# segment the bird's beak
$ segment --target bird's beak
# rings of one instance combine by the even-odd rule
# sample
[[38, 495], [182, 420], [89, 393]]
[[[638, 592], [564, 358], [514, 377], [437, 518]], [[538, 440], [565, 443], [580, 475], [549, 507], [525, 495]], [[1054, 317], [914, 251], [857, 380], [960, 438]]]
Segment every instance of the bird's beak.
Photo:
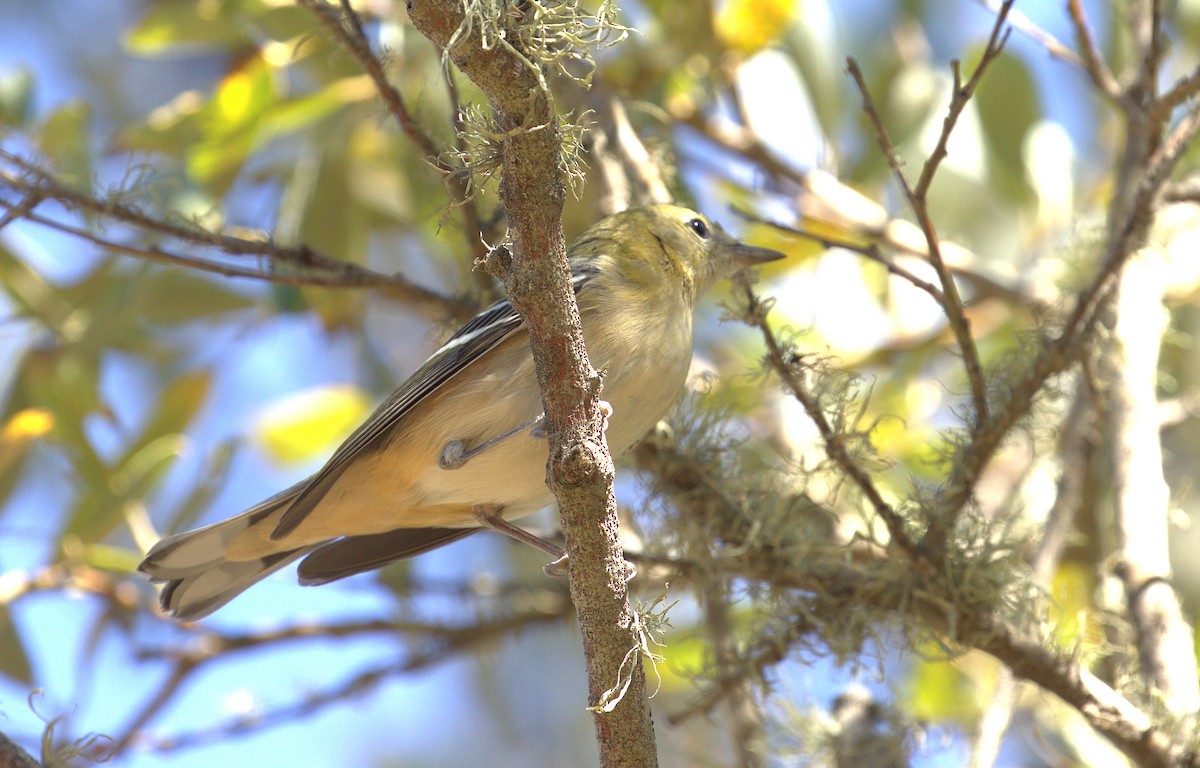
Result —
[[785, 258], [785, 254], [771, 249], [737, 243], [734, 243], [726, 247], [730, 262], [737, 267], [749, 267]]

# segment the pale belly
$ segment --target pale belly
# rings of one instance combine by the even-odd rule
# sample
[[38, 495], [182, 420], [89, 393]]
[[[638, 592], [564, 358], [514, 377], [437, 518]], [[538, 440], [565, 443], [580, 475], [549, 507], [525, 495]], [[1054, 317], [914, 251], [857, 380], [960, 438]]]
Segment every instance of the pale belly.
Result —
[[[531, 513], [553, 502], [553, 496], [546, 483], [548, 440], [526, 429], [471, 456], [456, 469], [431, 468], [414, 485], [413, 490], [425, 505], [493, 505], [501, 508], [504, 518], [515, 518]], [[602, 397], [612, 408], [605, 437], [615, 459], [626, 452], [663, 417], [675, 401], [684, 382], [690, 361], [690, 348], [687, 355], [668, 360], [646, 358], [624, 366], [609, 362]], [[482, 433], [477, 432], [464, 440], [469, 448], [477, 447], [542, 413], [540, 398], [507, 395], [498, 386], [492, 397], [504, 404], [494, 410], [510, 416], [497, 418], [493, 411], [480, 416], [492, 428]], [[465, 437], [446, 432], [441, 435], [441, 445]], [[474, 520], [464, 520], [456, 525], [475, 525]], [[436, 525], [455, 525], [451, 520], [444, 520]], [[531, 364], [526, 372], [532, 382], [533, 373]], [[536, 392], [536, 388], [526, 386], [518, 389]], [[521, 413], [518, 419], [511, 418], [511, 413]]]

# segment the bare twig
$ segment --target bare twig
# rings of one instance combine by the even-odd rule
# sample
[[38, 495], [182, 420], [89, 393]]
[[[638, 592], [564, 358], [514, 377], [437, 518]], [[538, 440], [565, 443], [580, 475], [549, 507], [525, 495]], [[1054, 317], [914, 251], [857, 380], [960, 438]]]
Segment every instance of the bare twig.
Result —
[[[493, 234], [485, 226], [476, 201], [469, 191], [463, 170], [446, 161], [433, 140], [421, 127], [409, 110], [402, 96], [388, 79], [382, 61], [372, 51], [360, 18], [348, 0], [341, 0], [341, 15], [322, 0], [296, 0], [316, 17], [332, 36], [346, 48], [373, 82], [385, 105], [402, 132], [412, 140], [428, 164], [443, 174], [455, 206], [462, 209], [465, 243], [471, 251], [473, 262], [486, 257], [487, 249], [483, 239]], [[481, 292], [487, 294], [487, 284], [481, 286]]]
[[[1053, 57], [1084, 68], [1085, 64], [1080, 56], [1057, 38], [1037, 25], [1026, 15], [1015, 9], [1009, 9], [1007, 18], [1012, 27], [1044, 47], [1047, 53]], [[999, 0], [976, 0], [981, 4], [995, 13], [1000, 13], [1003, 9], [1004, 4]]]
[[[420, 671], [455, 658], [525, 628], [560, 621], [572, 608], [564, 599], [555, 610], [538, 610], [514, 613], [510, 616], [455, 628], [445, 627], [429, 636], [429, 642], [420, 650], [411, 652], [399, 661], [380, 664], [362, 671], [330, 688], [312, 693], [297, 702], [266, 712], [249, 715], [210, 727], [168, 738], [152, 739], [139, 730], [174, 694], [183, 678], [194, 672], [200, 663], [183, 659], [156, 697], [135, 718], [133, 727], [128, 728], [121, 744], [139, 743], [160, 751], [167, 751], [287, 723], [314, 714], [329, 706], [368, 693], [389, 678]], [[373, 627], [363, 625], [363, 631], [376, 631]], [[308, 637], [323, 637], [323, 633], [317, 633]], [[216, 659], [219, 655], [204, 658]], [[288, 639], [296, 638], [288, 633]]]
[[385, 105], [400, 129], [415, 145], [429, 163], [444, 173], [452, 173], [455, 169], [442, 162], [437, 146], [412, 115], [399, 91], [390, 83], [382, 63], [373, 53], [358, 15], [348, 2], [342, 2], [340, 14], [330, 5], [322, 0], [295, 0], [314, 15], [322, 25], [353, 57], [373, 82]]
[[1068, 0], [1067, 7], [1075, 32], [1078, 45], [1085, 69], [1099, 92], [1113, 102], [1127, 110], [1131, 103], [1105, 62], [1093, 32], [1082, 7], [1081, 0]]
[[743, 280], [737, 285], [747, 303], [745, 322], [760, 331], [767, 349], [767, 361], [815, 424], [824, 443], [827, 455], [861, 491], [886, 527], [893, 545], [905, 553], [914, 564], [924, 562], [906, 528], [904, 518], [884, 498], [867, 471], [857, 463], [845, 446], [845, 437], [829, 423], [820, 401], [803, 379], [798, 367], [800, 360], [794, 353], [785, 351], [768, 324], [766, 316], [769, 308], [753, 291], [749, 284]]
[[800, 229], [758, 217], [746, 211], [738, 211], [748, 220], [765, 224], [788, 233], [817, 243], [827, 249], [836, 248], [857, 253], [885, 267], [888, 272], [907, 281], [915, 287], [930, 295], [939, 306], [944, 306], [945, 296], [939, 288], [931, 283], [918, 277], [898, 264], [895, 260], [883, 253], [876, 243], [864, 243], [838, 238], [804, 229]]
[[[925, 196], [946, 150], [945, 146], [959, 115], [967, 103], [982, 72], [999, 51], [995, 33], [975, 74], [965, 87], [959, 84], [956, 70], [954, 95], [937, 146], [926, 162], [916, 188], [912, 186], [903, 170], [903, 166], [871, 97], [863, 75], [853, 58], [847, 58], [849, 71], [859, 88], [864, 110], [875, 127], [877, 140], [898, 180], [928, 243], [930, 262], [939, 278], [945, 298], [942, 305], [955, 336], [971, 389], [974, 410], [973, 429], [979, 430], [988, 421], [987, 387], [977, 350], [956, 284], [942, 257], [938, 235], [930, 217]], [[997, 22], [996, 30], [1000, 29], [1003, 19], [1003, 14]], [[1012, 0], [1008, 0], [1006, 7], [1011, 5]]]
[[1186, 76], [1178, 80], [1173, 87], [1159, 98], [1159, 109], [1168, 113], [1200, 93], [1200, 68], [1196, 68]]
[[[386, 275], [362, 266], [339, 260], [305, 246], [285, 246], [266, 239], [253, 239], [209, 231], [190, 223], [162, 220], [117, 200], [102, 200], [59, 183], [48, 172], [1, 148], [0, 159], [15, 167], [16, 172], [0, 168], [0, 182], [26, 196], [21, 203], [0, 202], [10, 214], [49, 227], [104, 247], [159, 262], [167, 262], [224, 275], [260, 279], [283, 284], [362, 288], [370, 288], [436, 316], [468, 316], [474, 308], [470, 303], [448, 297], [410, 282], [401, 275]], [[165, 236], [184, 243], [213, 249], [235, 257], [256, 257], [265, 259], [276, 268], [266, 270], [248, 269], [193, 256], [187, 256], [158, 247], [129, 244], [35, 213], [27, 203], [34, 199], [55, 201], [71, 209], [83, 210], [129, 226], [140, 232]]]

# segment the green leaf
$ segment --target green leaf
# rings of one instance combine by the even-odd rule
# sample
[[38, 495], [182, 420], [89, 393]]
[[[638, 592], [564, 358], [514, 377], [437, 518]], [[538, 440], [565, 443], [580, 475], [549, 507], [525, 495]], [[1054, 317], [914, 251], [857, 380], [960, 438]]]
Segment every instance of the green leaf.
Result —
[[27, 68], [21, 67], [0, 75], [0, 124], [18, 127], [25, 126], [30, 115], [34, 86], [33, 74]]
[[120, 547], [104, 544], [92, 544], [83, 548], [81, 558], [84, 563], [98, 569], [124, 574], [133, 574], [144, 557], [141, 553], [125, 547]]
[[255, 302], [252, 298], [229, 289], [226, 281], [219, 281], [182, 269], [155, 270], [139, 280], [139, 292], [134, 313], [144, 322], [152, 326], [172, 326], [215, 317], [220, 314], [247, 309], [254, 306]]
[[56, 170], [60, 181], [82, 191], [88, 191], [91, 186], [92, 167], [89, 146], [89, 126], [92, 115], [91, 107], [84, 101], [71, 101], [52, 112], [43, 123], [37, 134], [39, 148], [49, 159]]
[[31, 686], [33, 682], [32, 670], [27, 653], [13, 623], [11, 614], [7, 605], [0, 604], [0, 673], [26, 686]]
[[203, 370], [182, 375], [165, 388], [142, 431], [112, 468], [104, 482], [94, 483], [89, 486], [92, 490], [78, 503], [72, 513], [66, 533], [79, 539], [83, 544], [92, 544], [101, 540], [124, 520], [125, 507], [130, 501], [142, 499], [149, 494], [173, 464], [185, 445], [182, 433], [206, 400], [212, 377], [211, 371]]
[[218, 446], [209, 457], [200, 475], [201, 479], [193, 488], [181, 505], [169, 516], [166, 533], [174, 533], [192, 526], [199, 517], [211, 504], [213, 499], [225, 484], [235, 450], [235, 444], [227, 442]]
[[244, 25], [231, 23], [234, 3], [165, 2], [152, 4], [141, 20], [126, 32], [123, 43], [132, 54], [149, 57], [212, 50], [229, 50], [249, 43]]
[[258, 131], [262, 120], [279, 96], [272, 69], [261, 56], [254, 56], [244, 61], [224, 78], [200, 115], [202, 136], [200, 141], [190, 148], [186, 161], [188, 175], [212, 194], [220, 196], [228, 189], [251, 153], [263, 140]]
[[907, 708], [916, 718], [938, 722], [967, 722], [978, 715], [978, 702], [973, 694], [970, 680], [951, 661], [926, 659], [917, 659], [906, 686], [908, 699]]
[[[1032, 199], [1032, 190], [1028, 184], [1024, 166], [1023, 149], [1028, 132], [1041, 117], [1036, 81], [1029, 71], [1024, 61], [1017, 56], [1003, 55], [994, 60], [985, 74], [974, 97], [988, 148], [988, 170], [995, 189], [1013, 200], [1020, 202]], [[980, 57], [980, 51], [975, 51], [969, 59], [973, 68]]]

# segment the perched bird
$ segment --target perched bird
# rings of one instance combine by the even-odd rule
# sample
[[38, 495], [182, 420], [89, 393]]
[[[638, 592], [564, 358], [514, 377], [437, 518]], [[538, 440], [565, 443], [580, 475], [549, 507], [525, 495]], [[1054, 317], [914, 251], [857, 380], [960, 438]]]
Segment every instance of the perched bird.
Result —
[[[556, 553], [556, 548], [509, 523], [554, 501], [544, 479], [549, 447], [540, 428], [542, 405], [524, 324], [508, 301], [498, 302], [471, 319], [407, 379], [346, 441], [318, 473], [232, 518], [159, 541], [138, 568], [156, 582], [165, 582], [160, 598], [163, 609], [183, 621], [205, 617], [269, 574], [300, 557], [299, 579], [305, 585], [323, 584], [438, 547], [487, 527]], [[693, 352], [693, 311], [703, 291], [738, 268], [782, 258], [778, 252], [738, 243], [703, 215], [676, 205], [633, 208], [606, 218], [582, 232], [567, 250], [586, 344], [592, 364], [604, 373], [603, 398], [612, 406], [606, 436], [614, 457], [628, 451], [669, 410], [682, 389]]]

